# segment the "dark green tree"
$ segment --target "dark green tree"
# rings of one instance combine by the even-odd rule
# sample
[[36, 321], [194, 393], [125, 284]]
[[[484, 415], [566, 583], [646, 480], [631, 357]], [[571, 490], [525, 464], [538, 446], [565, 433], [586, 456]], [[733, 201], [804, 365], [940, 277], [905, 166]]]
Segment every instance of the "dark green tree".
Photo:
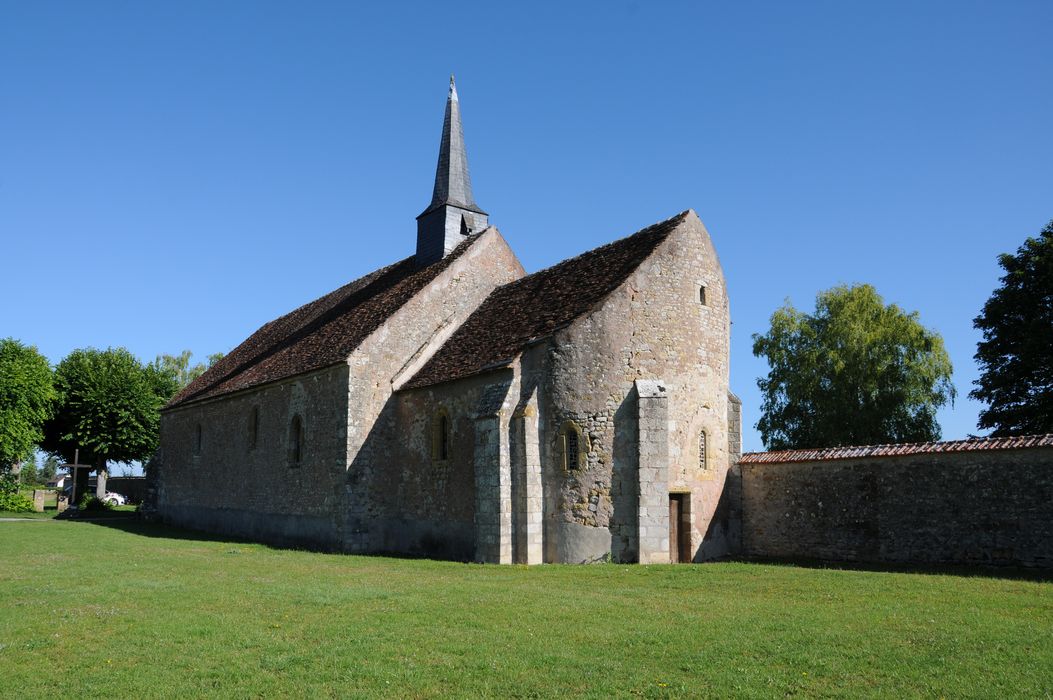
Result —
[[818, 294], [814, 314], [799, 312], [788, 302], [771, 316], [771, 328], [766, 335], [753, 334], [755, 356], [766, 358], [771, 369], [766, 377], [757, 380], [763, 396], [762, 416], [756, 426], [769, 450], [938, 440], [941, 432], [936, 419], [936, 409], [955, 398], [955, 388], [951, 382], [952, 366], [940, 336], [920, 325], [917, 312], [907, 313], [894, 304], [886, 306], [872, 285], [838, 286]]
[[1029, 237], [1014, 255], [1002, 253], [998, 261], [1005, 272], [998, 287], [985, 304], [973, 325], [984, 334], [975, 356], [982, 373], [970, 396], [989, 405], [980, 412], [978, 425], [982, 429], [993, 429], [992, 435], [1001, 436], [1053, 433], [1053, 221], [1049, 221], [1037, 238]]
[[35, 447], [43, 437], [42, 427], [52, 413], [55, 393], [52, 380], [52, 372], [48, 362], [34, 347], [25, 345], [11, 338], [0, 340], [0, 470], [4, 470], [31, 456]]
[[44, 449], [71, 462], [76, 450], [80, 449], [80, 462], [94, 465], [103, 476], [108, 461], [123, 462], [142, 461], [148, 458], [157, 447], [159, 436], [160, 408], [168, 401], [178, 388], [173, 378], [152, 365], [144, 365], [126, 349], [110, 349], [105, 350], [87, 349], [74, 350], [55, 369], [55, 384], [58, 394], [54, 418], [45, 424]]

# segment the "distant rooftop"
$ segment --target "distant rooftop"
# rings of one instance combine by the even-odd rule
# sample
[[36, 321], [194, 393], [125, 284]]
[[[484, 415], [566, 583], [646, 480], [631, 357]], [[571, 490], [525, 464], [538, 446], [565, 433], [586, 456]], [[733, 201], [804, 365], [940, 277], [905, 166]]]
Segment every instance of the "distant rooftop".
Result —
[[950, 441], [841, 447], [745, 453], [741, 459], [740, 464], [763, 464], [841, 460], [885, 456], [895, 456], [955, 452], [1003, 450], [1037, 447], [1053, 447], [1053, 434], [1027, 436], [992, 438], [978, 438]]

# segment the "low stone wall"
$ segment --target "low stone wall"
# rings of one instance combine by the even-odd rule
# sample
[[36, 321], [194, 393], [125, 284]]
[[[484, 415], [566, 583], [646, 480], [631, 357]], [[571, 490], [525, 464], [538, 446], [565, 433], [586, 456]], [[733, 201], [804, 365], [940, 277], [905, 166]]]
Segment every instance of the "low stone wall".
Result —
[[137, 504], [142, 503], [146, 495], [146, 478], [141, 476], [139, 477], [121, 477], [109, 476], [106, 481], [106, 490], [110, 492], [118, 493], [125, 497], [129, 504]]
[[935, 564], [998, 564], [1053, 568], [1053, 447], [1038, 447], [1011, 450], [969, 451], [792, 462], [750, 463], [750, 454], [742, 462], [743, 554], [763, 558]]

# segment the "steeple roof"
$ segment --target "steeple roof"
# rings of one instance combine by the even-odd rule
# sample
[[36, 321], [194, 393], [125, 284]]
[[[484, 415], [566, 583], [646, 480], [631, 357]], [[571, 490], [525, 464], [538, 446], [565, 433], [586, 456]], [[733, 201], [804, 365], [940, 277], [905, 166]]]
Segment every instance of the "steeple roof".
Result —
[[459, 102], [453, 74], [451, 76], [433, 192], [431, 203], [420, 216], [425, 215], [444, 205], [453, 205], [467, 210], [485, 214], [476, 204], [473, 196], [461, 121]]

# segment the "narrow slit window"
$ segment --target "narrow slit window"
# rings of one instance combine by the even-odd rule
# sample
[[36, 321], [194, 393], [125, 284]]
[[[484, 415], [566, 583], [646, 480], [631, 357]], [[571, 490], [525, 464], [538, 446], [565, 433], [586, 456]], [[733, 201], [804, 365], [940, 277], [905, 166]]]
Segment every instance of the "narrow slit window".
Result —
[[202, 451], [203, 437], [203, 433], [201, 424], [197, 424], [195, 430], [194, 450], [193, 452], [194, 456], [200, 456]]
[[445, 414], [441, 414], [439, 421], [439, 460], [447, 460], [449, 457], [449, 444], [450, 440], [449, 429], [449, 417]]
[[301, 463], [304, 445], [303, 424], [301, 417], [297, 415], [293, 417], [290, 428], [290, 445], [289, 452], [290, 462], [293, 466], [297, 466]]
[[567, 421], [564, 425], [562, 429], [563, 465], [565, 470], [570, 471], [582, 469], [583, 460], [582, 442], [583, 437], [577, 425], [571, 421]]
[[705, 285], [701, 285], [699, 289], [699, 300], [701, 305], [706, 306], [707, 304], [707, 290]]
[[450, 458], [451, 448], [451, 421], [445, 408], [440, 408], [433, 416], [431, 424], [431, 457], [434, 462], [444, 462]]
[[699, 465], [700, 469], [705, 470], [707, 467], [707, 435], [704, 429], [699, 432]]
[[250, 415], [249, 424], [249, 447], [251, 451], [257, 447], [259, 425], [259, 407], [254, 407]]

